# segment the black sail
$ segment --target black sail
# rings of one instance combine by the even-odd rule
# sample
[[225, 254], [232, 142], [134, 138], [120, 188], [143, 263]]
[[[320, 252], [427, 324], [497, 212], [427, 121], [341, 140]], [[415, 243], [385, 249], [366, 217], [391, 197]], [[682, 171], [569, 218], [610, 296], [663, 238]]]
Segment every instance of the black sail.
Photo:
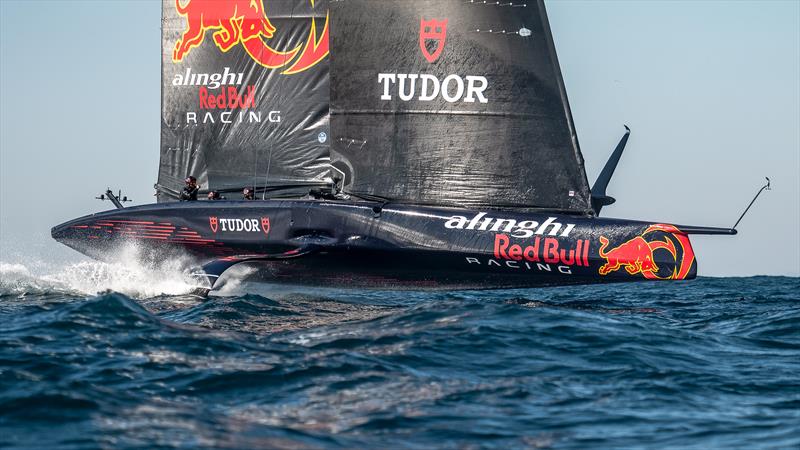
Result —
[[320, 185], [329, 179], [329, 89], [327, 1], [323, 0], [164, 0], [162, 21], [162, 107], [161, 154], [157, 188], [159, 201], [171, 201], [182, 188], [185, 176], [196, 175], [202, 188], [231, 192], [250, 186]]
[[379, 196], [406, 203], [482, 207], [546, 209], [579, 214], [590, 214], [590, 192], [543, 2], [530, 1], [474, 2], [463, 0], [402, 0], [392, 1], [350, 0], [331, 2], [331, 116], [333, 176], [342, 178], [346, 192]]

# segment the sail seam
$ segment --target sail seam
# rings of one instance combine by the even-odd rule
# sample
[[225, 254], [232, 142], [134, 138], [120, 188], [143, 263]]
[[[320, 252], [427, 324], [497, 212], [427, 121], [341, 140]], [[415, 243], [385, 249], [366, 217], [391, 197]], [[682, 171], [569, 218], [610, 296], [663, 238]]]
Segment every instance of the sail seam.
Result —
[[431, 114], [476, 116], [520, 117], [549, 118], [550, 116], [543, 114], [520, 113], [493, 111], [458, 111], [436, 110], [393, 110], [389, 111], [385, 110], [333, 110], [329, 111], [331, 115], [368, 115], [373, 114], [396, 115]]

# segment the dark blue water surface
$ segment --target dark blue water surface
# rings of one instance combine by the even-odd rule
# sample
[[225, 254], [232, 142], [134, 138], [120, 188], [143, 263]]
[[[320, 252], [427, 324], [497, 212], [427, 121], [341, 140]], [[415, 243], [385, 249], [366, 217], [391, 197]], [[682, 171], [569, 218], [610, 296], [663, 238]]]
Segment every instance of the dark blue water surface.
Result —
[[79, 294], [60, 285], [6, 271], [0, 289], [0, 447], [46, 448], [640, 448], [800, 448], [800, 278], [708, 278], [678, 283], [657, 283], [484, 292], [433, 293], [333, 291], [246, 286], [248, 293], [213, 297], [205, 302], [179, 295], [135, 299], [113, 292], [97, 295]]

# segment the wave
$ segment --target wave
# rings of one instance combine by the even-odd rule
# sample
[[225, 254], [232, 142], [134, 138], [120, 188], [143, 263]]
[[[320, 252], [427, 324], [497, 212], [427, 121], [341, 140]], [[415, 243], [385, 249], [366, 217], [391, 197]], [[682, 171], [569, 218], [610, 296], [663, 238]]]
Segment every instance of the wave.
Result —
[[[700, 279], [694, 282], [552, 288], [536, 290], [414, 293], [410, 292], [314, 291], [218, 296], [207, 302], [192, 300], [178, 306], [179, 295], [138, 300], [119, 293], [55, 301], [0, 302], [0, 366], [8, 386], [0, 400], [0, 447], [140, 448], [144, 446], [238, 448], [384, 448], [403, 441], [411, 448], [462, 447], [516, 448], [651, 447], [757, 447], [798, 448], [796, 384], [800, 309], [796, 300], [800, 279]], [[40, 273], [79, 276], [96, 263], [71, 263], [47, 273], [33, 263], [0, 265], [4, 289], [14, 280], [26, 289], [75, 289], [68, 283], [49, 281]], [[123, 282], [100, 277], [93, 289]]]
[[118, 292], [135, 299], [143, 299], [166, 295], [186, 295], [198, 286], [198, 281], [192, 278], [184, 269], [189, 266], [184, 258], [172, 258], [143, 264], [136, 247], [132, 246], [123, 250], [109, 262], [85, 261], [58, 263], [39, 260], [28, 260], [16, 262], [0, 261], [0, 297], [23, 297], [31, 295], [91, 295], [111, 291]]

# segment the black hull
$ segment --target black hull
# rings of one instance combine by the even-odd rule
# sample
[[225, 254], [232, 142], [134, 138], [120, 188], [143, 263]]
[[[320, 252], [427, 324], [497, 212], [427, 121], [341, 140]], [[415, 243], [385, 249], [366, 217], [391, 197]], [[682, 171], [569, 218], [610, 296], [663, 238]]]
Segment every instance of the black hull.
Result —
[[124, 246], [135, 245], [146, 258], [185, 257], [190, 264], [216, 275], [240, 261], [257, 267], [260, 278], [277, 283], [322, 286], [406, 289], [480, 289], [515, 288], [628, 281], [695, 278], [697, 266], [688, 236], [676, 226], [623, 220], [579, 217], [556, 214], [424, 207], [400, 205], [381, 208], [374, 203], [352, 203], [310, 200], [276, 201], [204, 201], [147, 205], [103, 212], [77, 219], [52, 228], [54, 239], [98, 260], [113, 260]]

